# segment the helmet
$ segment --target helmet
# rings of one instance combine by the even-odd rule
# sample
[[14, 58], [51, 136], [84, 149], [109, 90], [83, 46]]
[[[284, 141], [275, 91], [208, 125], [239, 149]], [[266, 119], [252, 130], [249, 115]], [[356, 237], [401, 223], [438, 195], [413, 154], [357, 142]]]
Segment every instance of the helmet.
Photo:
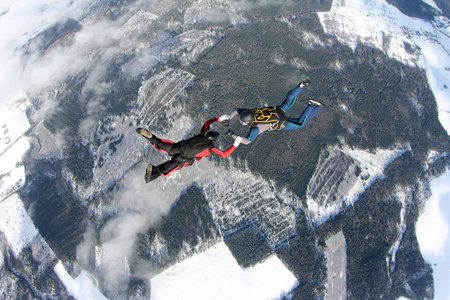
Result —
[[219, 136], [219, 133], [216, 131], [214, 131], [210, 130], [205, 133], [205, 137], [207, 140], [212, 142], [217, 140]]
[[251, 110], [248, 110], [244, 111], [239, 115], [240, 121], [246, 125], [250, 124], [254, 119], [254, 115], [252, 111]]

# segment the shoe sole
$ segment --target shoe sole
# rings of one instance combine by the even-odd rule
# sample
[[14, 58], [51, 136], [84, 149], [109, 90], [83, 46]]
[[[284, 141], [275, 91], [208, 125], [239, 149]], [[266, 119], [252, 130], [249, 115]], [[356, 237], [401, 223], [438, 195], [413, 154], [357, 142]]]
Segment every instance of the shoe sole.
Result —
[[144, 129], [141, 129], [139, 133], [144, 137], [150, 139], [154, 136], [151, 133]]
[[309, 99], [309, 103], [310, 105], [321, 106], [325, 106], [323, 104], [317, 101], [311, 99], [310, 101]]
[[299, 83], [299, 87], [303, 88], [309, 86], [310, 82], [309, 80], [304, 80], [306, 81], [303, 81]]
[[153, 166], [150, 164], [149, 164], [146, 169], [146, 172], [144, 178], [146, 183], [148, 183], [156, 178], [152, 178], [152, 172]]

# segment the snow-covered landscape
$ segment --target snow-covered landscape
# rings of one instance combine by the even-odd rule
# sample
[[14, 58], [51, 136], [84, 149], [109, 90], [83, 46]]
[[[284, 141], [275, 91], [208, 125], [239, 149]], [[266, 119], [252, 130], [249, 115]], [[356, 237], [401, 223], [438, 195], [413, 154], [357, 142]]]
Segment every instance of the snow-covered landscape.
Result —
[[[448, 66], [450, 65], [450, 40], [449, 31], [450, 21], [446, 18], [437, 18], [431, 22], [406, 16], [395, 7], [382, 0], [372, 0], [368, 1], [358, 0], [334, 0], [330, 12], [322, 12], [318, 14], [325, 31], [329, 34], [335, 35], [339, 41], [355, 49], [360, 42], [383, 50], [390, 57], [407, 64], [421, 67], [426, 71], [430, 87], [432, 90], [439, 108], [439, 118], [446, 131], [450, 133], [450, 99]], [[412, 45], [413, 53], [406, 50], [405, 43]], [[433, 2], [433, 7], [437, 6]]]
[[[407, 64], [416, 65], [425, 70], [432, 90], [439, 108], [439, 119], [446, 130], [450, 134], [450, 90], [446, 87], [450, 86], [450, 78], [448, 68], [450, 64], [450, 34], [449, 30], [450, 20], [443, 18], [430, 22], [405, 16], [396, 8], [384, 1], [364, 1], [360, 0], [344, 1], [333, 0], [333, 5], [330, 12], [319, 13], [322, 24], [326, 32], [337, 36], [338, 40], [354, 48], [361, 42], [383, 50], [391, 57]], [[417, 233], [420, 246], [426, 261], [432, 264], [435, 282], [435, 299], [446, 299], [450, 292], [447, 282], [450, 270], [449, 244], [450, 236], [449, 228], [450, 220], [449, 210], [446, 206], [450, 200], [450, 186], [446, 183], [450, 182], [449, 170], [445, 175], [431, 182], [431, 191], [433, 195], [428, 201], [417, 224]], [[414, 44], [415, 53], [409, 53], [405, 50], [404, 43]], [[432, 6], [437, 7], [433, 1], [428, 1]]]
[[[412, 149], [406, 143], [390, 149], [378, 149], [374, 152], [342, 146], [333, 146], [325, 150], [329, 155], [317, 167], [308, 185], [305, 208], [300, 197], [288, 189], [279, 190], [277, 184], [251, 172], [249, 168], [217, 163], [206, 159], [188, 169], [180, 170], [164, 181], [145, 185], [142, 174], [147, 163], [162, 162], [167, 156], [155, 154], [148, 158], [149, 144], [133, 132], [138, 118], [150, 123], [163, 110], [168, 119], [176, 119], [174, 126], [158, 134], [178, 141], [199, 127], [174, 100], [194, 79], [193, 74], [177, 69], [169, 70], [142, 83], [132, 116], [110, 117], [108, 133], [101, 133], [94, 113], [100, 108], [93, 104], [81, 128], [83, 141], [87, 145], [100, 135], [103, 144], [90, 153], [96, 158], [91, 185], [81, 186], [67, 176], [78, 199], [84, 203], [118, 183], [122, 186], [111, 202], [90, 206], [88, 210], [115, 217], [105, 220], [100, 236], [103, 242], [95, 246], [97, 271], [81, 269], [76, 277], [72, 277], [60, 261], [52, 268], [70, 295], [77, 299], [108, 299], [101, 291], [99, 273], [115, 290], [131, 278], [129, 260], [138, 237], [168, 214], [183, 193], [194, 184], [201, 186], [218, 231], [223, 234], [236, 231], [248, 220], [247, 211], [253, 211], [252, 222], [258, 225], [271, 248], [275, 249], [286, 243], [295, 233], [297, 209], [307, 211], [310, 222], [319, 225], [341, 212], [343, 204], [351, 206], [378, 179], [383, 178], [385, 166]], [[5, 267], [4, 262], [8, 248], [19, 261], [21, 252], [35, 241], [43, 239], [30, 217], [33, 208], [26, 210], [17, 192], [26, 184], [25, 159], [33, 152], [38, 159], [49, 160], [63, 155], [58, 139], [43, 126], [42, 116], [54, 111], [56, 90], [51, 91], [32, 116], [26, 112], [35, 104], [28, 96], [88, 67], [91, 60], [110, 61], [117, 54], [136, 50], [135, 58], [126, 64], [124, 72], [136, 77], [141, 76], [157, 64], [181, 53], [186, 66], [216, 42], [219, 32], [192, 29], [162, 43], [138, 42], [132, 37], [144, 33], [146, 28], [142, 23], [153, 24], [166, 9], [154, 1], [147, 7], [138, 0], [130, 9], [129, 20], [104, 21], [91, 18], [83, 20], [83, 30], [75, 34], [69, 47], [58, 45], [44, 54], [33, 53], [24, 57], [19, 49], [26, 47], [33, 48], [31, 40], [58, 21], [63, 22], [68, 17], [81, 20], [96, 1], [19, 0], [0, 3], [0, 24], [7, 29], [0, 37], [0, 52], [4, 58], [0, 63], [0, 187], [0, 231], [7, 242], [0, 250], [0, 270]], [[337, 37], [338, 41], [355, 49], [359, 43], [381, 49], [391, 58], [424, 69], [437, 103], [440, 123], [450, 133], [450, 75], [450, 21], [443, 16], [431, 22], [405, 16], [395, 7], [382, 0], [334, 0], [330, 11], [317, 14], [326, 33]], [[149, 269], [142, 277], [148, 281], [152, 299], [279, 299], [290, 296], [299, 283], [295, 276], [275, 254], [248, 269], [241, 268], [223, 240], [219, 239], [185, 252], [180, 261], [164, 270]], [[417, 237], [423, 257], [433, 268], [435, 299], [445, 299], [450, 292], [446, 282], [450, 268], [450, 217], [448, 203], [450, 199], [450, 173], [447, 166], [446, 174], [430, 181], [431, 197], [425, 203], [416, 227]], [[192, 26], [218, 13], [234, 25], [249, 22], [241, 13], [233, 8], [239, 5], [233, 1], [222, 1], [218, 8], [204, 7], [199, 1], [186, 12], [185, 26]], [[348, 161], [343, 185], [319, 187], [314, 185], [333, 158], [341, 163]], [[90, 88], [101, 94], [113, 88], [103, 81], [101, 86], [95, 77], [104, 72], [100, 63], [90, 77]], [[115, 139], [120, 141], [114, 153], [107, 142]], [[392, 247], [391, 260], [395, 261], [396, 248]], [[412, 46], [413, 52], [405, 50], [405, 42]], [[153, 245], [165, 242], [156, 238]], [[98, 128], [94, 133], [88, 134], [90, 128]], [[362, 172], [354, 176], [356, 167]], [[32, 139], [38, 140], [39, 150]], [[178, 29], [177, 24], [168, 24]]]
[[294, 275], [287, 270], [281, 261], [275, 256], [271, 257], [265, 261], [249, 269], [243, 270], [238, 264], [224, 243], [220, 243], [205, 251], [172, 267], [157, 275], [151, 279], [152, 299], [177, 299], [181, 298], [190, 299], [238, 299], [242, 298], [249, 299], [280, 299], [285, 296], [299, 284]]
[[[342, 204], [353, 205], [358, 199], [361, 194], [375, 181], [383, 176], [383, 172], [386, 166], [407, 151], [409, 147], [401, 146], [397, 149], [387, 150], [380, 150], [375, 153], [368, 153], [364, 151], [352, 149], [345, 147], [342, 149], [327, 149], [327, 159], [320, 162], [314, 175], [308, 190], [308, 196], [307, 200], [310, 216], [313, 221], [320, 224], [327, 220], [331, 216], [337, 214], [341, 209]], [[344, 174], [339, 167], [339, 175], [346, 184], [340, 184], [337, 186], [333, 186], [336, 182], [340, 183], [342, 180], [329, 180], [333, 177], [327, 171], [330, 169], [329, 164], [338, 163], [345, 163], [346, 158], [349, 160], [343, 169], [347, 171]], [[328, 177], [329, 183], [322, 187], [316, 187], [313, 183], [319, 180], [315, 177]], [[355, 176], [355, 169], [356, 167], [362, 170], [359, 176]], [[342, 198], [337, 198], [336, 195], [342, 195]], [[331, 200], [334, 196], [338, 200]]]
[[450, 210], [449, 206], [450, 194], [450, 189], [448, 183], [450, 180], [450, 172], [447, 168], [447, 172], [442, 176], [430, 182], [430, 187], [432, 192], [432, 196], [427, 202], [424, 210], [418, 221], [416, 230], [419, 243], [423, 256], [428, 263], [432, 264], [435, 283], [435, 299], [446, 299], [450, 293], [450, 288], [448, 284], [448, 280], [450, 273], [450, 261], [449, 257], [450, 249]]

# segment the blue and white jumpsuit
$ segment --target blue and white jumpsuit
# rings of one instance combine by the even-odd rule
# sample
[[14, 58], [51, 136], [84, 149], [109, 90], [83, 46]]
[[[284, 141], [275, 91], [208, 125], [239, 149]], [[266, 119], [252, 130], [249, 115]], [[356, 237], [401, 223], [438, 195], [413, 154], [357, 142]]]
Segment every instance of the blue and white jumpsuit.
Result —
[[[287, 118], [286, 122], [282, 125], [281, 125], [280, 129], [285, 130], [291, 130], [301, 128], [314, 118], [324, 107], [319, 105], [308, 104], [308, 105], [298, 118]], [[297, 97], [306, 87], [301, 87], [297, 85], [296, 87], [287, 93], [285, 97], [276, 108], [279, 113], [279, 123], [284, 116], [284, 112], [291, 108], [295, 102]], [[266, 123], [254, 123], [250, 128], [246, 138], [243, 138], [242, 143], [247, 144], [251, 143], [257, 136], [263, 132], [268, 131], [274, 130], [274, 124]], [[245, 108], [237, 108], [230, 113], [230, 119], [237, 115], [239, 115], [243, 112], [251, 109]]]

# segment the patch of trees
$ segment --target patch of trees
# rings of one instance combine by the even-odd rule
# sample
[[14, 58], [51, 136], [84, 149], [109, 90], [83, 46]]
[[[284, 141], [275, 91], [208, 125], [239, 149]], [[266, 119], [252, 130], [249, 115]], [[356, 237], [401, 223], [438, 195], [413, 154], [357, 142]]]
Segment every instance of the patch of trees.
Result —
[[296, 231], [297, 235], [284, 245], [276, 252], [278, 256], [296, 276], [299, 282], [299, 286], [294, 291], [294, 295], [293, 299], [318, 299], [323, 298], [324, 286], [327, 276], [326, 265], [326, 261], [323, 250], [324, 242], [316, 233], [307, 222], [308, 221], [303, 211], [297, 221]]
[[157, 226], [150, 228], [148, 232], [140, 235], [137, 242], [138, 256], [149, 261], [153, 261], [153, 259], [149, 254], [148, 250], [154, 239], [157, 234], [163, 238], [168, 248], [168, 256], [163, 258], [161, 262], [154, 261], [155, 264], [166, 265], [176, 259], [182, 250], [185, 244], [189, 246], [190, 250], [209, 240], [213, 240], [220, 235], [212, 218], [208, 203], [204, 197], [200, 188], [194, 185], [183, 193], [167, 215], [163, 217], [161, 221]]
[[250, 267], [255, 264], [260, 262], [270, 255], [272, 251], [270, 246], [266, 239], [259, 228], [254, 225], [242, 229], [229, 235], [224, 237], [224, 241], [230, 250], [236, 260], [241, 267], [246, 268]]
[[63, 165], [66, 166], [73, 176], [75, 181], [79, 184], [90, 185], [93, 179], [94, 159], [91, 154], [88, 147], [78, 142], [70, 142], [64, 149], [64, 158], [62, 161]]
[[419, 0], [388, 0], [387, 2], [395, 6], [404, 14], [411, 17], [424, 19], [429, 21], [433, 20], [436, 15], [436, 10], [427, 3], [423, 1]]
[[61, 165], [59, 161], [55, 160], [37, 160], [26, 175], [26, 186], [18, 192], [34, 224], [42, 236], [61, 260], [76, 261], [76, 249], [78, 244], [82, 241], [85, 228], [85, 220], [87, 217], [87, 212], [78, 199], [73, 195], [72, 190], [61, 174]]
[[66, 140], [68, 140], [77, 135], [80, 123], [87, 115], [86, 109], [80, 98], [82, 89], [87, 78], [87, 74], [85, 73], [66, 79], [66, 88], [58, 94], [57, 102], [55, 105], [54, 111], [44, 120], [44, 125], [51, 133], [64, 132]]

